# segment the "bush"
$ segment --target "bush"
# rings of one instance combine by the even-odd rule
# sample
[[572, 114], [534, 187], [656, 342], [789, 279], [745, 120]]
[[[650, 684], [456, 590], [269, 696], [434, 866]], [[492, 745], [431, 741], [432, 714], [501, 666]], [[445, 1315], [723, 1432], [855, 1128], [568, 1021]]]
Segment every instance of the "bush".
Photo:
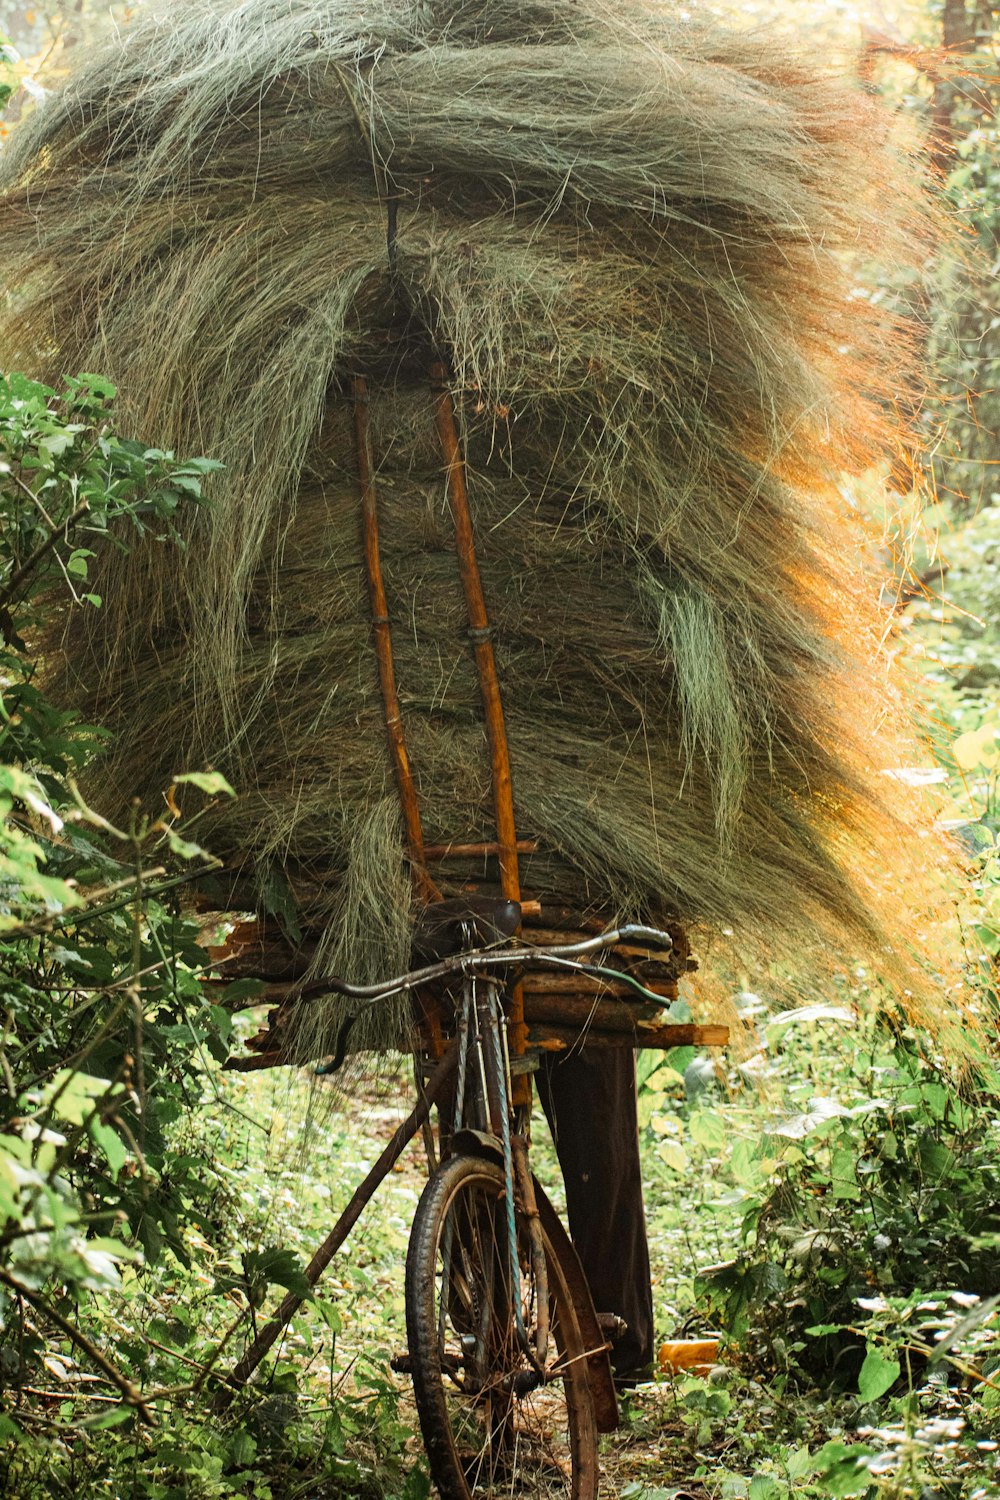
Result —
[[900, 1373], [889, 1325], [919, 1362], [931, 1353], [930, 1343], [913, 1333], [928, 1299], [960, 1316], [971, 1306], [1000, 1292], [1000, 1100], [992, 1091], [963, 1089], [941, 1066], [904, 1039], [857, 1061], [855, 1101], [811, 1100], [808, 1109], [773, 1126], [770, 1136], [795, 1143], [777, 1169], [770, 1192], [749, 1218], [754, 1248], [705, 1278], [702, 1289], [715, 1314], [740, 1341], [751, 1366], [830, 1386], [871, 1392], [872, 1348], [890, 1347], [886, 1369], [893, 1379]]
[[0, 1365], [8, 1397], [0, 1433], [8, 1438], [32, 1412], [17, 1392], [40, 1382], [44, 1362], [69, 1351], [130, 1409], [144, 1406], [131, 1380], [84, 1329], [95, 1295], [119, 1284], [125, 1267], [156, 1261], [166, 1247], [184, 1259], [183, 1230], [213, 1191], [212, 1173], [170, 1156], [167, 1130], [199, 1093], [202, 1058], [226, 1055], [227, 1011], [205, 1002], [197, 977], [207, 958], [173, 900], [179, 887], [213, 863], [182, 829], [178, 797], [227, 794], [222, 778], [204, 773], [178, 777], [159, 817], [135, 809], [127, 828], [117, 830], [81, 801], [74, 779], [102, 743], [102, 734], [50, 700], [44, 687], [39, 644], [66, 608], [100, 608], [102, 600], [88, 588], [89, 562], [99, 547], [125, 545], [128, 532], [154, 531], [167, 543], [176, 542], [172, 520], [178, 506], [201, 503], [201, 479], [214, 465], [202, 459], [184, 462], [114, 434], [111, 386], [91, 375], [68, 380], [61, 393], [14, 375], [0, 381], [0, 962], [4, 1001], [0, 1056]]

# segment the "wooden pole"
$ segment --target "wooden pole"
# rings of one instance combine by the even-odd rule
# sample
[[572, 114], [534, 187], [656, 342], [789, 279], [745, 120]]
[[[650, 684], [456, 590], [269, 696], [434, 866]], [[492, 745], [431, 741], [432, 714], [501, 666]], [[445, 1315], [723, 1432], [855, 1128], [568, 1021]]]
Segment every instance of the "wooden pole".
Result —
[[[429, 1117], [431, 1108], [448, 1084], [457, 1064], [458, 1045], [453, 1041], [437, 1064], [414, 1108], [393, 1134], [380, 1156], [355, 1192], [329, 1235], [313, 1256], [305, 1270], [305, 1280], [313, 1287], [345, 1240], [364, 1209], [403, 1151]], [[274, 1316], [260, 1332], [233, 1370], [228, 1383], [236, 1387], [244, 1385], [305, 1299], [303, 1295], [289, 1292], [281, 1302]]]
[[577, 1049], [581, 1047], [605, 1049], [611, 1047], [652, 1048], [666, 1050], [679, 1046], [725, 1046], [729, 1039], [729, 1028], [721, 1025], [669, 1024], [661, 1025], [639, 1022], [631, 1031], [601, 1031], [583, 1026], [533, 1024], [528, 1029], [528, 1046], [537, 1045], [545, 1051], [559, 1051]]
[[638, 1002], [633, 1005], [628, 1000], [575, 994], [534, 992], [526, 986], [524, 1000], [525, 1018], [528, 1023], [533, 1023], [611, 1031], [634, 1031], [639, 1023], [653, 1021], [662, 1010], [649, 1003]]
[[395, 677], [390, 624], [381, 565], [374, 469], [368, 418], [369, 402], [367, 380], [361, 375], [353, 380], [354, 423], [362, 506], [363, 543], [376, 655], [391, 755], [404, 823], [412, 873], [419, 894], [427, 901], [440, 900], [440, 893], [427, 871], [418, 800], [406, 746]]
[[[477, 843], [455, 843], [424, 846], [425, 857], [429, 859], [442, 860], [453, 858], [470, 858], [498, 855], [502, 852], [500, 844], [494, 841]], [[536, 853], [539, 847], [537, 841], [532, 839], [518, 839], [516, 845], [516, 853]]]
[[440, 362], [432, 365], [431, 376], [436, 394], [436, 424], [446, 466], [446, 479], [456, 538], [459, 565], [482, 694], [491, 759], [495, 816], [498, 836], [501, 888], [505, 899], [520, 901], [520, 889], [512, 782], [501, 695], [492, 642], [492, 634], [475, 549], [474, 534], [465, 479], [465, 468], [458, 439], [453, 402], [447, 385], [445, 367]]
[[[448, 386], [445, 365], [436, 361], [429, 370], [436, 397], [436, 423], [446, 467], [446, 481], [454, 525], [459, 565], [484, 709], [490, 753], [501, 890], [506, 899], [520, 902], [517, 836], [508, 743], [490, 625], [475, 549], [475, 540], [465, 478], [465, 467], [459, 442], [453, 400]], [[510, 1035], [513, 1053], [520, 1056], [526, 1045], [522, 987], [518, 980], [512, 987], [509, 1016]], [[526, 1075], [515, 1080], [515, 1103], [528, 1103], [530, 1088]]]

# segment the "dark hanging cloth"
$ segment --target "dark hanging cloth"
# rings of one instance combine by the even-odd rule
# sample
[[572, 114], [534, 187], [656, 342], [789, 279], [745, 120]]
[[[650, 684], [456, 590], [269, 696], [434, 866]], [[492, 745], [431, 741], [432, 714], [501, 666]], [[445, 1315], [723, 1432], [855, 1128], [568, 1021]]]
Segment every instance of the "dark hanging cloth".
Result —
[[611, 1356], [616, 1379], [644, 1373], [652, 1366], [654, 1349], [653, 1305], [639, 1154], [635, 1056], [629, 1048], [581, 1050], [562, 1058], [545, 1057], [536, 1076], [538, 1091], [553, 1137], [565, 1183], [569, 1228], [599, 1313], [614, 1313], [627, 1323], [627, 1331], [615, 1343]]

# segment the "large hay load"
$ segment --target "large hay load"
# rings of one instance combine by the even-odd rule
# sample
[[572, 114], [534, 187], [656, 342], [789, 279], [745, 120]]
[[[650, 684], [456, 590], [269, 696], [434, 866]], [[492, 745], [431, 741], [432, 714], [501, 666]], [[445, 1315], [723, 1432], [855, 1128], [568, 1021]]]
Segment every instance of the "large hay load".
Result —
[[[908, 842], [896, 818], [891, 701], [878, 655], [883, 622], [863, 574], [860, 524], [835, 482], [885, 456], [908, 362], [901, 331], [852, 286], [858, 256], [894, 254], [901, 227], [892, 165], [872, 103], [762, 37], [728, 34], [679, 12], [591, 0], [279, 0], [187, 0], [140, 22], [19, 128], [3, 167], [4, 362], [44, 375], [95, 368], [117, 381], [128, 427], [165, 447], [222, 458], [212, 509], [194, 517], [183, 562], [155, 543], [101, 558], [103, 610], [74, 617], [66, 643], [66, 688], [118, 736], [99, 774], [102, 799], [157, 798], [172, 772], [210, 760], [238, 787], [239, 799], [215, 813], [209, 841], [264, 894], [282, 872], [320, 963], [365, 982], [405, 967], [419, 892], [497, 881], [494, 854], [453, 849], [496, 841], [489, 729], [476, 657], [488, 634], [469, 617], [455, 549], [455, 483], [467, 491], [509, 749], [522, 892], [575, 923], [590, 910], [733, 932], [744, 953], [884, 951], [891, 887]], [[388, 639], [364, 557], [364, 497], [375, 511], [399, 712], [426, 857], [401, 806], [399, 731], [394, 751], [375, 645]]]

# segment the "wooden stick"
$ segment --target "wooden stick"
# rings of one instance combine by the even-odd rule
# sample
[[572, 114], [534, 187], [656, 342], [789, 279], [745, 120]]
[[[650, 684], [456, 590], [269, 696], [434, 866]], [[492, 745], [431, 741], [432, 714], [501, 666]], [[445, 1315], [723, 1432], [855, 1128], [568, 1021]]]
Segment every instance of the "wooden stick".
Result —
[[[498, 855], [502, 852], [500, 843], [494, 842], [480, 843], [457, 843], [424, 845], [425, 858], [443, 860], [453, 858]], [[537, 840], [529, 839], [518, 839], [516, 843], [516, 853], [536, 854], [539, 847]]]
[[368, 381], [361, 375], [353, 379], [355, 436], [361, 493], [364, 554], [368, 579], [374, 641], [391, 754], [403, 817], [413, 877], [420, 895], [427, 901], [440, 900], [440, 893], [426, 870], [423, 840], [418, 801], [406, 746], [395, 677], [390, 625], [380, 558], [377, 505], [368, 417]]
[[654, 1020], [660, 1012], [660, 1008], [640, 1002], [634, 1005], [625, 1000], [593, 996], [535, 993], [526, 987], [524, 1004], [526, 1022], [561, 1026], [592, 1027], [597, 1030], [620, 1031], [634, 1031], [640, 1023]]
[[[17, 569], [0, 591], [0, 607], [6, 606], [12, 599], [18, 587], [49, 551], [53, 549], [60, 540], [66, 540], [71, 529], [90, 509], [90, 500], [83, 500], [68, 517], [54, 528], [49, 535]], [[32, 498], [38, 505], [38, 497], [27, 487]]]
[[[534, 997], [529, 994], [525, 1000], [527, 1046], [549, 1051], [575, 1050], [581, 1047], [604, 1049], [622, 1046], [667, 1050], [683, 1045], [721, 1047], [729, 1043], [729, 1028], [720, 1024], [658, 1023], [644, 1018], [626, 1015], [624, 1006], [604, 1000], [591, 1004], [572, 1005], [565, 997]], [[247, 1072], [290, 1064], [279, 1051], [228, 1059], [225, 1065], [227, 1071]], [[305, 1066], [301, 1059], [295, 1066]]]
[[[632, 986], [620, 982], [600, 980], [586, 975], [558, 974], [540, 970], [528, 972], [524, 977], [525, 993], [577, 996], [590, 1000], [606, 997], [627, 999], [631, 997], [636, 1005], [643, 1004], [642, 999]], [[661, 998], [665, 1005], [677, 998], [677, 985], [671, 981], [657, 981], [650, 983], [643, 981], [644, 987]]]
[[658, 1026], [641, 1022], [636, 1025], [634, 1033], [625, 1032], [597, 1031], [592, 1028], [559, 1026], [536, 1024], [528, 1027], [528, 1046], [538, 1045], [547, 1050], [568, 1050], [582, 1047], [604, 1049], [611, 1047], [630, 1046], [636, 1048], [653, 1048], [665, 1050], [684, 1045], [721, 1047], [728, 1044], [729, 1028], [722, 1025], [671, 1024]]
[[[236, 1056], [230, 1056], [223, 1065], [223, 1070], [243, 1073], [281, 1066], [292, 1066], [289, 1060], [280, 1052], [267, 1052]], [[293, 1066], [307, 1066], [307, 1063], [299, 1062]]]
[[147, 1426], [156, 1426], [156, 1419], [143, 1394], [82, 1331], [67, 1319], [42, 1295], [35, 1289], [27, 1286], [0, 1268], [0, 1281], [18, 1296], [22, 1298], [58, 1328], [60, 1332], [87, 1356], [119, 1391], [123, 1401], [135, 1409]]
[[[313, 1256], [305, 1270], [305, 1277], [311, 1288], [315, 1285], [359, 1218], [363, 1210], [406, 1147], [429, 1117], [431, 1108], [448, 1084], [457, 1063], [457, 1043], [452, 1043], [425, 1084], [422, 1094], [411, 1112], [395, 1131], [377, 1161], [355, 1191], [331, 1232]], [[305, 1299], [297, 1293], [289, 1292], [281, 1302], [274, 1316], [256, 1337], [229, 1377], [229, 1384], [238, 1387], [244, 1385]]]
[[[483, 701], [490, 752], [501, 889], [504, 898], [520, 902], [520, 884], [511, 770], [501, 696], [489, 621], [475, 549], [475, 540], [453, 403], [443, 362], [435, 362], [429, 370], [436, 394], [436, 425], [446, 465], [446, 479], [455, 532], [459, 565]], [[522, 986], [517, 980], [512, 987], [509, 1023], [512, 1050], [516, 1056], [524, 1051], [525, 1035]], [[517, 1080], [515, 1103], [528, 1102], [528, 1081], [526, 1076]]]
[[545, 922], [533, 924], [559, 933], [561, 940], [597, 935], [607, 929], [611, 925], [607, 913], [585, 912], [561, 903], [555, 899], [546, 899], [544, 906]]

